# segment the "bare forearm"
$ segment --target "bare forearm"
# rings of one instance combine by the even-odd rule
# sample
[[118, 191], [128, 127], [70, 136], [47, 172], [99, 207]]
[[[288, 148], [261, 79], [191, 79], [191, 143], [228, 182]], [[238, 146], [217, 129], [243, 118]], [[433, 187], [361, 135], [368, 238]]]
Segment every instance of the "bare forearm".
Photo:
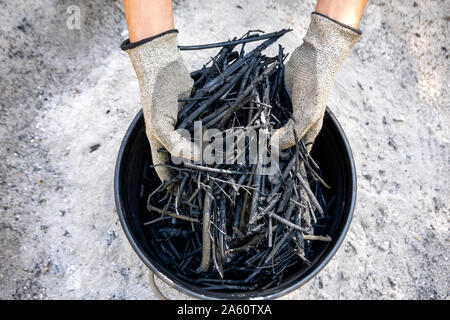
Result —
[[318, 12], [342, 23], [352, 27], [357, 28], [360, 20], [367, 0], [317, 0], [316, 12]]
[[172, 9], [172, 0], [123, 0], [124, 4], [125, 14], [127, 22], [130, 42], [135, 42], [161, 33], [174, 28], [174, 23]]

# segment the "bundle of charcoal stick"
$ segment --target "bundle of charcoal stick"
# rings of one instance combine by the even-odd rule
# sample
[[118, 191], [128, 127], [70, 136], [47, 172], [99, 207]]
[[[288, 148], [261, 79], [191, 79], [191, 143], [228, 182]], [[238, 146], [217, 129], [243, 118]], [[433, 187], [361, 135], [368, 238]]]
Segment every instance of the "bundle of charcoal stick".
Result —
[[[324, 233], [328, 218], [326, 213], [333, 200], [325, 201], [324, 190], [331, 188], [322, 180], [320, 169], [309, 153], [307, 146], [299, 139], [297, 145], [278, 154], [279, 160], [274, 174], [265, 174], [264, 165], [250, 163], [249, 156], [253, 138], [245, 134], [245, 130], [264, 131], [267, 139], [291, 117], [292, 107], [283, 85], [284, 62], [287, 56], [280, 45], [277, 56], [269, 57], [263, 54], [263, 50], [274, 43], [289, 30], [282, 30], [271, 34], [263, 34], [259, 31], [250, 31], [240, 38], [219, 44], [221, 48], [217, 55], [200, 69], [190, 74], [195, 81], [190, 98], [180, 100], [185, 104], [179, 113], [177, 127], [193, 133], [195, 122], [200, 123], [203, 131], [214, 128], [223, 133], [239, 129], [231, 146], [241, 145], [240, 150], [231, 152], [232, 157], [243, 156], [244, 161], [220, 161], [210, 164], [204, 162], [196, 163], [166, 164], [173, 173], [173, 179], [156, 185], [148, 194], [147, 203], [148, 215], [144, 224], [150, 245], [157, 251], [161, 264], [179, 278], [208, 290], [241, 292], [274, 287], [294, 272], [308, 266], [319, 253], [311, 249], [314, 242], [328, 242], [332, 239]], [[244, 50], [248, 42], [263, 41], [247, 54]], [[187, 47], [180, 49], [201, 49], [207, 46]], [[263, 153], [270, 155], [270, 148], [266, 148]], [[226, 142], [216, 135], [215, 141]], [[146, 164], [146, 173], [151, 165]]]

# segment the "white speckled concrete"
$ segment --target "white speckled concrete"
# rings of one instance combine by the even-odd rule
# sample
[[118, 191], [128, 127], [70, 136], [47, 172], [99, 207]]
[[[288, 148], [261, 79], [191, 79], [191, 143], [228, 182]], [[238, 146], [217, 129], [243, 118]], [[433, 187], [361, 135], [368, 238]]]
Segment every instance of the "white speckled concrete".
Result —
[[[154, 299], [148, 284], [148, 272], [128, 243], [118, 221], [113, 198], [113, 170], [120, 142], [129, 124], [140, 107], [137, 82], [127, 55], [118, 49], [126, 28], [120, 1], [94, 1], [89, 7], [84, 0], [0, 1], [0, 117], [0, 299]], [[400, 1], [390, 2], [375, 0], [368, 3], [361, 25], [363, 36], [340, 71], [328, 104], [345, 129], [353, 149], [358, 175], [358, 200], [352, 226], [340, 250], [324, 270], [305, 286], [286, 296], [291, 299], [448, 299], [449, 295], [449, 123], [450, 117], [448, 44], [450, 3], [446, 1]], [[308, 25], [314, 1], [281, 1], [255, 0], [209, 1], [177, 1], [175, 16], [181, 45], [220, 41], [256, 28], [271, 32], [289, 26], [295, 30], [281, 39], [281, 43], [290, 51], [299, 45]], [[68, 30], [66, 26], [66, 7], [78, 3], [81, 8], [81, 30]], [[189, 68], [197, 68], [216, 51], [183, 52]], [[163, 286], [165, 292], [173, 298], [185, 297]], [[99, 149], [90, 153], [90, 146], [101, 144]]]

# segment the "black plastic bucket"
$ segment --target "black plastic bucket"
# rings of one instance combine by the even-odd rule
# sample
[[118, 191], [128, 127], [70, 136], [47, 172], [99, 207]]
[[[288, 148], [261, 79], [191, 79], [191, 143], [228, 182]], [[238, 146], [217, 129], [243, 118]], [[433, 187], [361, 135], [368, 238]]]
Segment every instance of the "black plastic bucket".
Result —
[[347, 139], [340, 125], [334, 115], [327, 109], [322, 130], [316, 140], [312, 153], [313, 157], [320, 166], [325, 181], [331, 185], [336, 196], [334, 204], [329, 210], [327, 214], [333, 217], [327, 224], [326, 234], [332, 236], [332, 242], [320, 242], [314, 250], [319, 253], [309, 266], [305, 265], [286, 277], [278, 286], [269, 289], [235, 293], [207, 291], [196, 285], [181, 279], [175, 274], [165, 269], [158, 258], [158, 253], [153, 250], [151, 245], [146, 238], [142, 218], [147, 213], [144, 205], [141, 179], [145, 161], [150, 159], [150, 148], [145, 133], [143, 114], [139, 112], [131, 124], [124, 138], [119, 152], [115, 170], [115, 179], [114, 183], [116, 204], [119, 218], [126, 235], [132, 246], [147, 267], [151, 269], [156, 275], [170, 286], [192, 297], [203, 299], [244, 299], [257, 298], [272, 299], [280, 297], [300, 287], [316, 275], [332, 258], [341, 244], [351, 223], [356, 197], [356, 173], [351, 150]]

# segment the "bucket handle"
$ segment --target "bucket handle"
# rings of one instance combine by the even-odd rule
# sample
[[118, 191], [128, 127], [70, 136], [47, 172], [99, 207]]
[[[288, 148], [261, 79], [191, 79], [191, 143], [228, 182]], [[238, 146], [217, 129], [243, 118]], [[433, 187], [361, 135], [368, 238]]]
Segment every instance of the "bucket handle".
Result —
[[170, 300], [169, 298], [165, 296], [157, 286], [155, 280], [155, 275], [153, 271], [149, 270], [149, 283], [152, 290], [157, 298], [157, 299], [162, 300]]

